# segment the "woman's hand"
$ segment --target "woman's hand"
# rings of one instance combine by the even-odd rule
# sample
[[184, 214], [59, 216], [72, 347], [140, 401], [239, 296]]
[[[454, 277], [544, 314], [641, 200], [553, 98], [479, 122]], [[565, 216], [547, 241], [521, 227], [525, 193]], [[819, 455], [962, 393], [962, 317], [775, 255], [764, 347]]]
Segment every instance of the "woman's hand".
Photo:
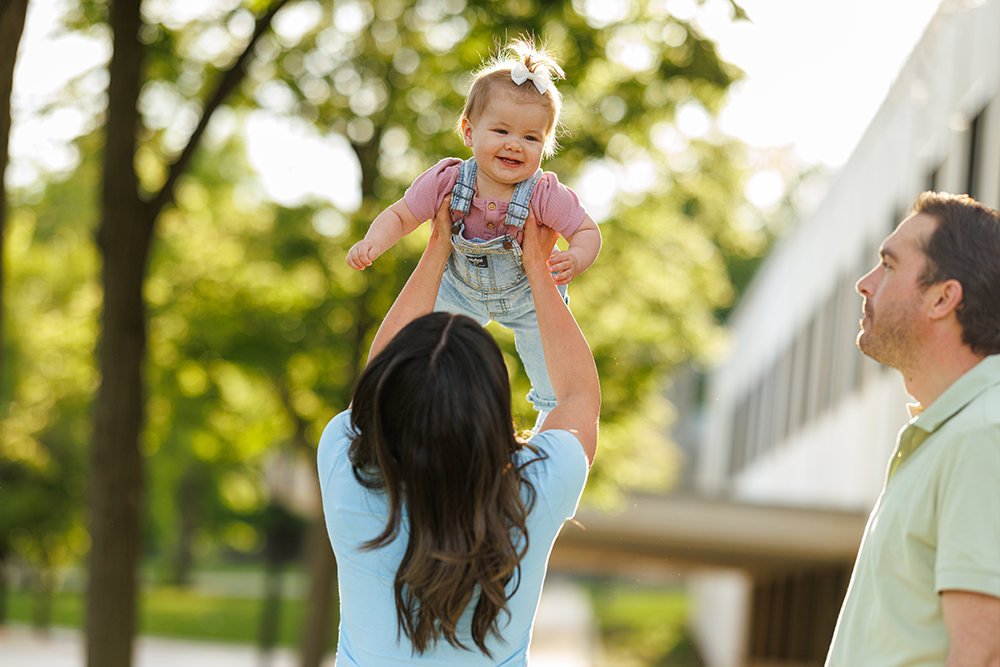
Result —
[[544, 270], [547, 274], [549, 270], [547, 263], [559, 234], [550, 227], [537, 224], [534, 213], [530, 212], [524, 226], [524, 231], [522, 245], [522, 259], [526, 272], [530, 270]]
[[425, 253], [430, 253], [434, 258], [447, 260], [452, 250], [451, 240], [453, 223], [450, 208], [451, 194], [445, 197], [434, 218], [431, 222], [431, 233]]

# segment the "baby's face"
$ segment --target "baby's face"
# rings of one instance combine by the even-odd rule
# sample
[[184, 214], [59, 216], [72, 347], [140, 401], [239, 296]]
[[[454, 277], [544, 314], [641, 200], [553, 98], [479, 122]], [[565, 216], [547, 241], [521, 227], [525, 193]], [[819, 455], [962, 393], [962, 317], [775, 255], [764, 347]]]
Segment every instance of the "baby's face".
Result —
[[[502, 94], [496, 96], [476, 120], [464, 119], [462, 128], [465, 144], [473, 149], [473, 154], [479, 167], [481, 186], [485, 185], [488, 191], [494, 185], [506, 192], [510, 186], [531, 177], [539, 167], [548, 136], [547, 131], [551, 123], [550, 111], [541, 103], [527, 103], [511, 95]], [[503, 196], [481, 191], [480, 197]]]

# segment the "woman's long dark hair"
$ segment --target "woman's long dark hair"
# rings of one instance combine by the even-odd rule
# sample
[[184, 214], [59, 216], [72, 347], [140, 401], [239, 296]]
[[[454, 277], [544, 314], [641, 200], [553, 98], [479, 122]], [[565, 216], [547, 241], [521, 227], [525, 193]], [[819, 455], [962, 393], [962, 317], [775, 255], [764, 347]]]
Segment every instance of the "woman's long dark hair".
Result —
[[[519, 574], [519, 565], [528, 548], [526, 519], [535, 499], [535, 490], [512, 462], [513, 454], [525, 445], [515, 435], [511, 418], [510, 384], [502, 355], [493, 338], [476, 321], [461, 315], [434, 312], [409, 323], [365, 369], [354, 392], [351, 421], [356, 435], [348, 452], [357, 480], [368, 489], [385, 490], [390, 515], [384, 531], [361, 546], [368, 549], [380, 548], [397, 538], [404, 504], [409, 520], [409, 540], [394, 581], [398, 629], [409, 638], [416, 653], [422, 653], [441, 637], [454, 646], [468, 649], [456, 637], [457, 623], [479, 589], [472, 622], [472, 639], [487, 657], [486, 638], [491, 632], [499, 638], [499, 616], [507, 610], [507, 584]], [[522, 499], [522, 486], [527, 487], [527, 503]]]

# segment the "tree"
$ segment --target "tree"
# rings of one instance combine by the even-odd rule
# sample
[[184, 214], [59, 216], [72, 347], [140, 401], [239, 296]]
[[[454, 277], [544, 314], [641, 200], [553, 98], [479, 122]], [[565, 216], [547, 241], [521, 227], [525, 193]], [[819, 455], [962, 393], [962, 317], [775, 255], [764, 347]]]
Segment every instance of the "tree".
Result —
[[[742, 197], [743, 147], [709, 129], [739, 71], [719, 58], [712, 44], [689, 23], [675, 19], [657, 2], [636, 2], [620, 5], [620, 15], [591, 16], [579, 11], [580, 3], [501, 2], [480, 0], [461, 3], [354, 3], [344, 6], [334, 22], [318, 21], [313, 29], [294, 39], [268, 37], [261, 45], [273, 66], [268, 74], [249, 79], [247, 94], [277, 109], [291, 110], [349, 139], [360, 169], [361, 206], [349, 216], [351, 238], [359, 238], [377, 212], [399, 197], [415, 176], [445, 155], [468, 155], [453, 129], [472, 70], [497, 49], [497, 35], [533, 34], [548, 42], [567, 65], [567, 79], [558, 85], [565, 95], [567, 132], [558, 155], [543, 164], [588, 197], [590, 191], [614, 182], [611, 205], [602, 212], [605, 249], [599, 261], [571, 287], [572, 306], [595, 351], [604, 386], [601, 464], [593, 471], [594, 490], [608, 489], [620, 481], [655, 483], [645, 472], [663, 470], [667, 450], [663, 438], [667, 407], [657, 400], [656, 387], [673, 366], [687, 358], [706, 359], [718, 345], [721, 335], [713, 313], [734, 298], [725, 263], [725, 256], [762, 251], [761, 240], [738, 224], [746, 205]], [[706, 118], [708, 131], [687, 137], [674, 127], [681, 110]], [[518, 371], [515, 378], [516, 407], [526, 414], [526, 378]], [[378, 262], [411, 258], [416, 246], [403, 244]], [[510, 337], [499, 334], [505, 351], [517, 367]], [[366, 288], [384, 296], [376, 281]]]
[[4, 398], [4, 414], [0, 420], [0, 492], [3, 498], [0, 514], [0, 543], [32, 568], [36, 607], [35, 623], [47, 625], [47, 613], [56, 567], [67, 566], [86, 553], [88, 543], [82, 507], [86, 486], [84, 443], [90, 432], [91, 393], [97, 384], [92, 359], [100, 290], [96, 280], [97, 258], [89, 238], [95, 219], [93, 195], [98, 173], [96, 161], [90, 158], [77, 169], [72, 180], [47, 183], [40, 198], [19, 196], [21, 203], [12, 208], [6, 235], [11, 258], [5, 295], [10, 315], [6, 320]]
[[[736, 222], [742, 204], [740, 146], [713, 133], [685, 136], [672, 127], [679, 108], [709, 116], [719, 109], [728, 87], [739, 75], [690, 24], [672, 19], [658, 3], [630, 2], [619, 16], [579, 14], [580, 3], [499, 2], [484, 0], [409, 5], [391, 0], [344, 2], [328, 8], [310, 0], [295, 3], [299, 24], [263, 34], [280, 2], [258, 18], [242, 52], [197, 53], [197, 39], [220, 29], [233, 42], [248, 15], [247, 7], [215, 9], [216, 16], [182, 21], [140, 13], [138, 0], [118, 0], [106, 20], [102, 2], [82, 3], [83, 21], [108, 21], [113, 31], [99, 243], [103, 255], [104, 315], [100, 354], [102, 384], [94, 414], [91, 575], [88, 608], [88, 657], [90, 664], [125, 665], [130, 652], [144, 487], [140, 440], [143, 427], [147, 319], [153, 316], [152, 380], [184, 383], [185, 361], [208, 369], [206, 391], [225, 418], [184, 432], [170, 432], [157, 421], [166, 385], [155, 385], [148, 428], [162, 428], [173, 443], [198, 433], [226, 444], [242, 437], [226, 424], [241, 409], [226, 398], [227, 386], [249, 386], [284, 420], [272, 432], [301, 448], [311, 447], [332, 411], [345, 405], [372, 333], [411, 268], [422, 238], [407, 239], [362, 274], [346, 269], [341, 256], [381, 209], [400, 196], [411, 179], [442, 156], [467, 154], [451, 127], [471, 71], [495, 48], [494, 35], [534, 33], [550, 42], [567, 66], [567, 134], [562, 151], [545, 165], [587, 196], [595, 181], [588, 174], [619, 183], [604, 217], [605, 255], [571, 288], [573, 307], [597, 355], [605, 398], [602, 460], [593, 477], [611, 484], [638, 479], [663, 452], [657, 385], [672, 365], [688, 357], [706, 357], [719, 334], [712, 312], [733, 297], [723, 259], [753, 240]], [[183, 190], [198, 191], [198, 178], [186, 180], [209, 120], [228, 94], [234, 108], [263, 106], [348, 138], [358, 165], [361, 206], [355, 211], [261, 208], [271, 227], [226, 227], [221, 215], [207, 221], [196, 198], [185, 204]], [[182, 240], [211, 226], [209, 243], [236, 244], [244, 255], [220, 286], [218, 258], [197, 254]], [[327, 544], [317, 559], [313, 621], [328, 613], [334, 565]], [[152, 121], [156, 94], [179, 100], [177, 117], [193, 114], [190, 134]], [[192, 308], [161, 300], [146, 314], [144, 297], [166, 284], [174, 296], [190, 294]], [[158, 318], [183, 317], [188, 337], [158, 332]], [[155, 350], [164, 340], [178, 349], [178, 366], [172, 369]], [[311, 633], [305, 660], [317, 660], [325, 643], [319, 630]], [[169, 262], [207, 260], [201, 271], [171, 272]], [[526, 412], [526, 379], [516, 371], [518, 409]], [[235, 321], [254, 333], [252, 342], [233, 334]], [[298, 285], [291, 305], [280, 287], [286, 282]], [[510, 361], [515, 359], [509, 338], [500, 338]], [[265, 270], [270, 282], [253, 277], [251, 267]], [[263, 55], [259, 65], [246, 69], [253, 52]]]
[[[574, 136], [548, 168], [575, 175], [590, 167], [642, 177], [641, 188], [629, 183], [605, 222], [606, 256], [572, 288], [575, 310], [597, 354], [605, 384], [604, 453], [594, 476], [597, 482], [640, 481], [649, 469], [663, 471], [661, 423], [645, 416], [657, 412], [656, 385], [671, 366], [691, 356], [707, 357], [719, 335], [713, 311], [733, 297], [722, 258], [753, 241], [735, 222], [741, 205], [740, 146], [713, 134], [692, 138], [670, 130], [675, 111], [686, 105], [707, 115], [717, 110], [738, 72], [718, 59], [713, 46], [691, 26], [674, 20], [651, 5], [636, 3], [632, 13], [604, 24], [576, 13], [570, 3], [523, 3], [517, 16], [509, 18], [510, 3], [476, 2], [463, 5], [344, 4], [337, 21], [315, 2], [296, 6], [313, 17], [307, 28], [264, 37], [259, 48], [267, 63], [250, 75], [234, 105], [269, 105], [275, 113], [294, 114], [349, 138], [360, 171], [361, 206], [353, 212], [322, 211], [348, 223], [321, 239], [307, 225], [313, 210], [280, 212], [268, 243], [286, 270], [310, 269], [329, 297], [295, 312], [266, 297], [269, 288], [231, 269], [197, 255], [205, 285], [223, 281], [233, 298], [193, 299], [204, 312], [186, 314], [212, 342], [205, 347], [240, 367], [247, 377], [267, 368], [277, 395], [284, 397], [298, 442], [315, 442], [330, 412], [314, 405], [343, 406], [373, 330], [406, 276], [421, 239], [407, 239], [361, 275], [343, 269], [342, 254], [381, 208], [398, 197], [416, 174], [444, 155], [465, 155], [452, 129], [453, 111], [461, 108], [465, 77], [495, 45], [490, 41], [500, 25], [510, 33], [533, 32], [548, 38], [572, 67], [565, 85]], [[256, 350], [248, 350], [222, 337], [224, 315], [236, 312], [254, 324]], [[322, 539], [323, 551], [317, 560], [313, 619], [325, 613], [333, 562]], [[645, 64], [637, 68], [614, 59], [628, 39], [649, 50]], [[276, 307], [288, 327], [271, 329], [258, 315]], [[214, 247], [187, 223], [176, 239], [197, 238], [201, 247]], [[336, 369], [324, 382], [300, 367]], [[246, 265], [257, 255], [245, 245], [241, 263]], [[281, 348], [285, 333], [297, 337], [290, 350]], [[509, 337], [502, 342], [510, 360], [515, 360]], [[527, 381], [518, 373], [518, 392], [523, 396]], [[307, 649], [306, 665], [317, 659], [315, 650]], [[327, 337], [332, 321], [341, 335]], [[195, 216], [196, 210], [181, 210], [182, 217]], [[663, 44], [646, 38], [663, 34]], [[323, 262], [313, 263], [318, 246]]]
[[117, 0], [111, 5], [108, 22], [113, 34], [113, 53], [110, 64], [100, 225], [97, 240], [103, 259], [104, 306], [101, 338], [98, 349], [101, 383], [95, 404], [90, 506], [92, 548], [90, 553], [86, 621], [87, 663], [93, 667], [126, 667], [131, 664], [132, 644], [136, 626], [137, 568], [142, 538], [142, 496], [144, 477], [139, 441], [145, 407], [142, 373], [146, 350], [146, 317], [142, 291], [157, 220], [164, 207], [173, 201], [175, 184], [187, 168], [213, 112], [242, 78], [253, 48], [285, 0], [276, 0], [256, 22], [256, 28], [245, 50], [220, 78], [214, 94], [206, 103], [200, 121], [182, 151], [168, 164], [166, 180], [157, 192], [143, 192], [135, 165], [139, 138], [143, 126], [138, 107], [143, 75], [145, 47], [139, 38], [143, 23], [139, 0]]
[[[5, 182], [11, 124], [11, 99], [14, 69], [18, 47], [24, 26], [28, 0], [11, 0], [0, 7], [0, 295], [3, 293], [4, 273], [3, 251], [7, 210], [7, 196]], [[4, 534], [0, 534], [0, 624], [4, 623], [6, 612], [6, 559], [10, 547]], [[0, 297], [0, 350], [2, 350], [2, 335], [4, 321], [2, 295]], [[3, 392], [5, 364], [0, 353], [0, 392]], [[1, 401], [0, 405], [5, 405], [7, 401]]]

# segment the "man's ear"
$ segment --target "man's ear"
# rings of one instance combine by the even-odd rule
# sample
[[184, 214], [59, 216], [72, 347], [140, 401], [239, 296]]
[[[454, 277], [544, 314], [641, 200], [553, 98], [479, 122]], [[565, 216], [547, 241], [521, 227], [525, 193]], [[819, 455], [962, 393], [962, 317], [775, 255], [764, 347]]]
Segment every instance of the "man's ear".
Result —
[[933, 301], [930, 309], [929, 316], [933, 319], [938, 320], [943, 319], [953, 313], [959, 306], [963, 299], [963, 289], [961, 283], [955, 279], [950, 279], [930, 286], [929, 288], [932, 292]]

